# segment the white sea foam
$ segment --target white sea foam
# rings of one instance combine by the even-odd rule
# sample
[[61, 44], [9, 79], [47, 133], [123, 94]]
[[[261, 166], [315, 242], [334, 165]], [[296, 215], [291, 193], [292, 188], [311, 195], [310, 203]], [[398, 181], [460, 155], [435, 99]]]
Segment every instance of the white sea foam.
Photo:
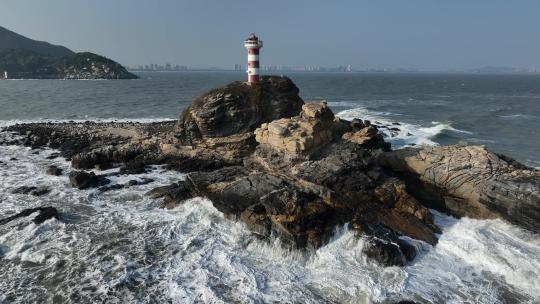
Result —
[[526, 120], [530, 119], [534, 119], [535, 117], [531, 115], [525, 114], [513, 114], [509, 115], [506, 115], [498, 116], [503, 119], [510, 120], [524, 119]]
[[[363, 241], [345, 227], [338, 227], [331, 243], [313, 252], [291, 251], [282, 248], [277, 240], [270, 243], [257, 240], [243, 224], [226, 219], [204, 198], [194, 198], [172, 210], [160, 209], [158, 200], [151, 200], [143, 194], [157, 185], [165, 185], [183, 178], [182, 174], [156, 167], [151, 172], [139, 175], [112, 177], [114, 183], [124, 183], [131, 179], [154, 178], [157, 182], [101, 193], [95, 189], [77, 190], [70, 187], [66, 176], [47, 176], [44, 170], [52, 163], [69, 172], [69, 163], [61, 159], [46, 159], [54, 150], [45, 150], [36, 155], [28, 148], [17, 146], [0, 146], [0, 214], [6, 216], [24, 208], [51, 205], [62, 211], [60, 220], [51, 219], [38, 226], [23, 218], [0, 227], [0, 302], [70, 302], [147, 303], [158, 302], [189, 303], [272, 303], [365, 303], [411, 299], [424, 303], [478, 303], [533, 302], [540, 298], [540, 241], [537, 236], [499, 220], [457, 220], [435, 212], [436, 222], [444, 229], [436, 248], [421, 242], [410, 240], [423, 251], [411, 266], [382, 268], [366, 260], [362, 252]], [[41, 197], [9, 193], [16, 187], [24, 185], [48, 186], [53, 191]], [[22, 294], [19, 286], [26, 286]]]
[[[457, 129], [450, 124], [438, 122], [432, 122], [430, 126], [423, 126], [391, 120], [386, 117], [390, 116], [390, 113], [385, 113], [370, 111], [365, 108], [355, 108], [353, 109], [345, 110], [338, 113], [337, 116], [344, 119], [349, 120], [356, 118], [371, 120], [371, 122], [381, 126], [380, 131], [386, 136], [385, 140], [391, 143], [394, 149], [415, 145], [425, 145], [432, 146], [439, 145], [432, 139], [443, 132], [452, 132], [468, 134], [472, 134], [471, 132]], [[398, 131], [389, 129], [394, 128], [400, 129]]]

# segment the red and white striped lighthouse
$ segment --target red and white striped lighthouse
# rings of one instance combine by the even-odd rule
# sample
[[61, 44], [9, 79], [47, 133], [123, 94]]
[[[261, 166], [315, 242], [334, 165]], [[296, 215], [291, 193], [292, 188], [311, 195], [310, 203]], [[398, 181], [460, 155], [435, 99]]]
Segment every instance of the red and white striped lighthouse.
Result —
[[247, 69], [248, 77], [248, 83], [259, 83], [259, 49], [263, 47], [263, 42], [253, 33], [244, 41], [244, 45], [248, 51], [248, 71]]

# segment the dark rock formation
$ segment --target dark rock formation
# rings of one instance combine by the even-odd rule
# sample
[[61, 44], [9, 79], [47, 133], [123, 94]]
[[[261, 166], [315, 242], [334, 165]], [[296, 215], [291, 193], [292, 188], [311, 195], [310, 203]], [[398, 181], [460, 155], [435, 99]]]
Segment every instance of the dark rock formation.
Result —
[[36, 224], [40, 224], [49, 219], [54, 218], [58, 219], [58, 212], [56, 208], [52, 207], [40, 207], [36, 208], [26, 209], [14, 215], [0, 220], [0, 225], [6, 224], [18, 218], [25, 217], [37, 212], [38, 214], [32, 221]]
[[139, 181], [140, 180], [129, 180], [127, 183], [123, 184], [119, 184], [107, 185], [99, 187], [98, 191], [104, 192], [112, 190], [116, 190], [131, 187], [131, 186], [142, 185], [148, 184], [153, 182], [154, 180], [150, 178], [144, 178]]
[[190, 107], [184, 110], [177, 124], [175, 134], [183, 144], [190, 145], [198, 143], [205, 139], [236, 135], [254, 131], [260, 124], [282, 118], [294, 116], [300, 112], [303, 102], [298, 94], [299, 90], [289, 78], [272, 76], [262, 76], [260, 85], [250, 85], [244, 82], [235, 82], [225, 87], [212, 90], [197, 98]]
[[474, 218], [494, 218], [501, 217], [515, 224], [536, 232], [540, 232], [540, 171], [524, 166], [506, 157], [502, 157], [488, 151], [482, 146], [447, 146], [418, 149], [409, 148], [382, 154], [379, 159], [380, 163], [396, 172], [406, 181], [411, 192], [429, 207], [445, 211], [457, 216], [466, 216]]
[[52, 165], [47, 168], [46, 173], [49, 175], [58, 176], [62, 174], [62, 169], [61, 169], [56, 166]]
[[77, 169], [85, 169], [104, 168], [123, 163], [122, 173], [128, 174], [137, 171], [142, 173], [145, 165], [149, 163], [161, 163], [165, 162], [172, 164], [176, 156], [169, 157], [164, 155], [159, 145], [168, 142], [164, 139], [171, 131], [176, 121], [144, 124], [136, 123], [99, 123], [93, 122], [71, 123], [52, 123], [18, 124], [6, 128], [4, 132], [15, 132], [22, 135], [22, 138], [13, 139], [9, 137], [3, 141], [0, 137], [0, 144], [21, 144], [36, 149], [42, 147], [48, 147], [61, 150], [61, 156], [72, 160], [72, 166]]
[[41, 196], [50, 192], [50, 188], [39, 186], [41, 187], [33, 186], [23, 186], [16, 188], [11, 192], [14, 194], [29, 194], [35, 196]]
[[[539, 172], [477, 147], [451, 147], [408, 149], [392, 152], [374, 123], [357, 119], [350, 122], [337, 118], [324, 102], [304, 104], [298, 95], [298, 88], [286, 77], [263, 77], [260, 86], [236, 82], [224, 88], [213, 90], [199, 97], [182, 115], [179, 121], [147, 124], [129, 123], [103, 123], [25, 124], [8, 127], [5, 131], [22, 135], [22, 139], [6, 139], [5, 144], [19, 143], [35, 148], [46, 146], [59, 149], [64, 157], [71, 159], [73, 168], [98, 169], [122, 166], [118, 174], [137, 174], [146, 172], [148, 165], [163, 164], [186, 173], [186, 179], [167, 186], [162, 185], [149, 192], [148, 196], [163, 202], [164, 207], [173, 208], [187, 199], [197, 196], [209, 197], [215, 207], [229, 218], [242, 221], [256, 234], [264, 239], [280, 237], [287, 246], [299, 248], [323, 246], [338, 227], [346, 225], [366, 240], [364, 251], [367, 256], [385, 265], [404, 265], [416, 256], [415, 247], [407, 242], [408, 237], [435, 245], [440, 231], [427, 208], [438, 208], [455, 214], [483, 218], [500, 217], [538, 232]], [[70, 173], [70, 182], [77, 188], [99, 187], [102, 192], [133, 186], [144, 180], [105, 186], [106, 177], [80, 171]]]
[[69, 179], [72, 186], [80, 189], [84, 189], [97, 187], [102, 186], [111, 182], [106, 178], [102, 176], [94, 175], [96, 174], [92, 172], [78, 171], [72, 171], [69, 175]]
[[165, 197], [165, 206], [171, 207], [192, 196], [207, 196], [217, 209], [231, 218], [243, 220], [253, 232], [264, 237], [279, 236], [285, 243], [298, 248], [321, 246], [330, 238], [336, 227], [352, 221], [351, 227], [361, 233], [371, 236], [367, 250], [370, 256], [382, 263], [402, 265], [416, 256], [412, 247], [398, 238], [401, 234], [435, 244], [437, 228], [433, 223], [430, 213], [406, 192], [404, 184], [397, 180], [389, 178], [376, 163], [373, 151], [387, 150], [388, 146], [377, 132], [357, 121], [353, 124], [336, 118], [325, 103], [304, 104], [300, 115], [274, 121], [255, 130], [256, 139], [259, 143], [254, 152], [245, 158], [242, 166], [229, 166], [209, 172], [190, 172], [185, 180], [166, 187], [160, 187], [147, 194], [153, 197]]

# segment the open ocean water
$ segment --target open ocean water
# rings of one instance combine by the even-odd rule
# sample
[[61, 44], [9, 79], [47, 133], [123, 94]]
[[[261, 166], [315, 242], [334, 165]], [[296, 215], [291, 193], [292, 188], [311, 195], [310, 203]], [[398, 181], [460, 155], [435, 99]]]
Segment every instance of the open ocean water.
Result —
[[[118, 181], [148, 177], [156, 179], [154, 183], [101, 193], [94, 189], [80, 191], [71, 188], [66, 176], [53, 177], [45, 174], [47, 166], [54, 164], [69, 172], [69, 163], [61, 159], [46, 159], [54, 150], [46, 150], [36, 154], [27, 148], [18, 146], [0, 146], [0, 218], [30, 207], [51, 205], [63, 212], [59, 220], [52, 219], [38, 226], [23, 219], [0, 226], [0, 303], [353, 303], [390, 302], [406, 299], [424, 303], [540, 303], [540, 237], [500, 220], [455, 219], [436, 212], [435, 217], [443, 232], [436, 248], [417, 241], [421, 253], [410, 266], [382, 268], [367, 261], [361, 252], [363, 240], [355, 237], [344, 227], [338, 227], [333, 241], [315, 252], [288, 251], [255, 239], [243, 224], [227, 220], [204, 198], [196, 198], [172, 210], [158, 209], [156, 202], [143, 195], [148, 190], [183, 178], [183, 174], [154, 167], [151, 172], [135, 176], [117, 177]], [[496, 152], [508, 155], [530, 166], [540, 167], [540, 75], [382, 74], [294, 74], [287, 75], [295, 81], [304, 100], [326, 99], [333, 110], [342, 118], [358, 117], [382, 124], [400, 123], [398, 135], [387, 138], [396, 149], [408, 145], [433, 145], [463, 142], [485, 145]], [[186, 72], [182, 73], [141, 73], [140, 80], [110, 81], [15, 80], [0, 81], [0, 127], [21, 121], [66, 120], [131, 120], [148, 121], [175, 118], [195, 97], [212, 88], [246, 78], [243, 73], [221, 72]], [[24, 185], [48, 186], [53, 191], [40, 197], [10, 193], [13, 189]]]

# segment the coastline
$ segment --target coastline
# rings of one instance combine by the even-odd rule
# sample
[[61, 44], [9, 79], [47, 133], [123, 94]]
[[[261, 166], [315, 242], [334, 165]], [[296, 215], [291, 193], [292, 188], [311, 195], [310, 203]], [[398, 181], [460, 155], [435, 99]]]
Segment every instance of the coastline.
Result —
[[[474, 257], [479, 252], [497, 261], [516, 247], [533, 253], [537, 245], [527, 243], [535, 234], [517, 227], [522, 226], [535, 229], [527, 220], [504, 212], [472, 197], [462, 197], [459, 208], [451, 204], [444, 206], [429, 205], [415, 189], [430, 185], [437, 188], [440, 194], [451, 191], [451, 200], [461, 195], [464, 183], [437, 184], [439, 180], [446, 180], [444, 171], [432, 171], [436, 179], [411, 180], [402, 175], [403, 163], [408, 164], [406, 171], [424, 166], [445, 167], [449, 164], [460, 176], [474, 172], [465, 179], [485, 184], [477, 189], [480, 197], [493, 181], [484, 178], [485, 162], [490, 163], [502, 187], [517, 185], [527, 179], [534, 185], [536, 173], [507, 158], [501, 158], [478, 146], [459, 146], [390, 150], [386, 140], [404, 126], [359, 119], [348, 121], [336, 117], [324, 102], [304, 103], [297, 95], [297, 89], [282, 78], [270, 79], [264, 88], [268, 93], [254, 99], [252, 89], [237, 83], [203, 94], [175, 120], [138, 122], [109, 120], [96, 122], [85, 121], [14, 124], [4, 127], [1, 150], [10, 150], [11, 158], [2, 159], [0, 170], [11, 172], [5, 207], [12, 216], [24, 211], [15, 203], [25, 196], [29, 202], [23, 208], [42, 206], [43, 199], [57, 209], [59, 215], [29, 229], [44, 225], [62, 233], [64, 229], [88, 229], [87, 223], [76, 218], [92, 218], [105, 235], [121, 229], [118, 225], [133, 227], [126, 232], [130, 239], [148, 240], [154, 223], [162, 224], [168, 246], [182, 246], [176, 251], [165, 246], [154, 261], [159, 265], [171, 259], [182, 265], [204, 265], [204, 259], [210, 259], [210, 270], [242, 277], [235, 271], [223, 272], [221, 264], [213, 258], [189, 251], [204, 252], [210, 248], [232, 259], [240, 259], [239, 268], [245, 267], [242, 261], [252, 255], [264, 264], [244, 262], [274, 281], [276, 274], [259, 268], [270, 264], [289, 276], [289, 267], [317, 276], [330, 270], [322, 264], [341, 259], [348, 265], [353, 265], [359, 274], [353, 274], [344, 266], [331, 277], [347, 286], [354, 283], [361, 288], [354, 297], [379, 301], [440, 299], [444, 297], [456, 297], [456, 291], [466, 284], [486, 290], [481, 281], [459, 282], [445, 290], [430, 285], [437, 295], [422, 288], [428, 278], [434, 279], [463, 274], [470, 276], [479, 268], [488, 272], [478, 278], [492, 280], [489, 270], [492, 264]], [[523, 274], [522, 262], [536, 263], [534, 258], [512, 255], [512, 268], [492, 274], [505, 277], [496, 283], [527, 290], [532, 283], [514, 279], [514, 273]], [[486, 229], [494, 234], [492, 241], [509, 237], [499, 233], [500, 229], [511, 231], [515, 247], [497, 252], [482, 251]], [[9, 223], [0, 227], [5, 229], [9, 244], [4, 251], [7, 256], [18, 259], [17, 234]], [[429, 275], [435, 265], [440, 264], [440, 259], [454, 266], [465, 259], [475, 267], [461, 269], [437, 268], [437, 275]], [[513, 299], [525, 299], [536, 294], [514, 290], [505, 295]], [[334, 287], [331, 298], [337, 301], [352, 296]], [[53, 163], [60, 171], [58, 176], [48, 176], [42, 171]], [[367, 287], [374, 277], [382, 280], [375, 293]], [[26, 252], [28, 258], [39, 264], [48, 258]], [[37, 170], [36, 181], [29, 185], [23, 176]], [[235, 295], [221, 293], [231, 301], [241, 299], [245, 294], [241, 291]], [[257, 294], [267, 299], [273, 291], [255, 288]], [[381, 277], [377, 273], [396, 275], [395, 284]], [[237, 107], [250, 109], [247, 116], [235, 114]], [[435, 211], [433, 207], [461, 217], [456, 219]], [[496, 299], [499, 293], [488, 288], [488, 299]], [[439, 154], [451, 160], [448, 164], [438, 164]], [[211, 282], [201, 283], [200, 290], [206, 294]], [[65, 207], [56, 197], [71, 196]], [[524, 207], [511, 196], [507, 197], [519, 210]], [[238, 248], [245, 248], [247, 256], [234, 255]], [[93, 217], [94, 212], [110, 220], [103, 222]], [[404, 295], [399, 292], [408, 284], [414, 286]], [[195, 261], [175, 255], [187, 252]], [[476, 153], [472, 159], [462, 158], [463, 153]], [[296, 279], [292, 286], [310, 283]], [[473, 240], [459, 239], [466, 234], [474, 236]], [[221, 106], [228, 115], [216, 115]], [[14, 220], [19, 226], [30, 219]], [[136, 248], [131, 254], [146, 255]], [[95, 253], [108, 258], [111, 252]], [[22, 238], [33, 240], [33, 232]], [[505, 203], [498, 198], [489, 204]], [[462, 163], [472, 167], [461, 171]], [[381, 134], [382, 129], [389, 133], [385, 139]], [[499, 217], [509, 220], [518, 226], [507, 223]], [[253, 102], [259, 107], [245, 107]], [[477, 248], [471, 251], [461, 246]], [[268, 261], [262, 257], [271, 254]], [[182, 294], [186, 287], [180, 284]], [[290, 255], [306, 258], [283, 257]]]

